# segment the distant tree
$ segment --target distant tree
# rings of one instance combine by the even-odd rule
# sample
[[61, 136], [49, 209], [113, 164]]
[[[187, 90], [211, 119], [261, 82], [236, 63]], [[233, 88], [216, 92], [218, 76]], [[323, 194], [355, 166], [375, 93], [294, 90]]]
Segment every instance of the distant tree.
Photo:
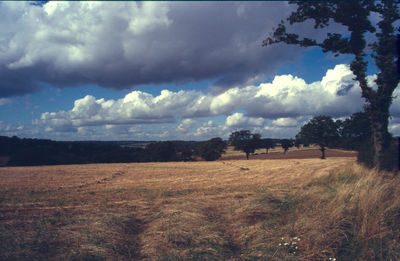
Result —
[[148, 161], [159, 162], [176, 161], [177, 159], [177, 155], [176, 146], [170, 141], [164, 141], [166, 142], [162, 142], [152, 143], [146, 146], [145, 153], [146, 153], [148, 157]]
[[303, 126], [300, 131], [298, 135], [301, 139], [301, 140], [305, 140], [310, 143], [318, 144], [322, 153], [321, 159], [325, 159], [325, 148], [332, 144], [336, 144], [339, 137], [338, 128], [337, 124], [333, 121], [331, 117], [327, 116], [316, 116]]
[[296, 137], [294, 141], [294, 146], [298, 149], [299, 149], [301, 144], [302, 144], [300, 137], [299, 138], [297, 134]]
[[[400, 64], [400, 60], [396, 53], [396, 47], [400, 44], [399, 36], [396, 37], [396, 24], [400, 20], [399, 1], [306, 1], [304, 2], [291, 2], [298, 7], [287, 19], [290, 24], [314, 22], [314, 29], [323, 29], [328, 31], [326, 37], [321, 42], [316, 39], [304, 38], [298, 34], [287, 32], [284, 20], [275, 28], [270, 36], [264, 40], [263, 46], [284, 42], [283, 43], [307, 47], [316, 46], [321, 47], [323, 52], [330, 52], [336, 56], [343, 55], [352, 55], [353, 59], [349, 66], [360, 86], [362, 95], [366, 102], [365, 110], [371, 122], [371, 136], [373, 152], [372, 165], [382, 170], [385, 159], [385, 150], [389, 148], [391, 139], [388, 130], [389, 109], [393, 99], [393, 93], [399, 83], [400, 78], [398, 69]], [[373, 61], [378, 70], [376, 82], [377, 88], [368, 83], [367, 76], [368, 63]], [[335, 32], [330, 32], [328, 27], [333, 24], [344, 26], [348, 33], [342, 35]], [[379, 17], [377, 22], [372, 20]], [[368, 45], [366, 38], [370, 41]]]
[[217, 137], [218, 138], [213, 138], [203, 143], [199, 146], [199, 154], [204, 160], [208, 161], [212, 161], [216, 160], [221, 157], [222, 153], [224, 153], [227, 145], [226, 144], [221, 138]]
[[261, 143], [260, 141], [261, 135], [259, 134], [253, 134], [248, 130], [240, 130], [242, 131], [237, 131], [230, 134], [229, 140], [229, 144], [233, 145], [235, 150], [240, 150], [246, 153], [246, 157], [247, 161], [249, 159], [249, 155], [250, 153], [254, 153], [255, 149], [259, 148]]
[[194, 155], [195, 157], [195, 151], [197, 151], [197, 148], [200, 143], [199, 142], [189, 141], [170, 141], [174, 144], [176, 152], [177, 158], [178, 160], [187, 161], [193, 161], [195, 160]]
[[289, 149], [289, 148], [293, 147], [293, 141], [289, 139], [282, 139], [281, 142], [281, 146], [284, 150], [285, 155], [286, 153]]
[[266, 154], [270, 153], [269, 152], [269, 149], [274, 148], [275, 148], [275, 144], [276, 145], [273, 139], [269, 138], [265, 138], [267, 139], [263, 139], [262, 142], [263, 147], [266, 149]]
[[182, 147], [179, 152], [180, 154], [181, 161], [182, 160], [186, 162], [187, 161], [191, 161], [195, 160], [193, 158], [193, 152], [191, 148], [189, 147]]

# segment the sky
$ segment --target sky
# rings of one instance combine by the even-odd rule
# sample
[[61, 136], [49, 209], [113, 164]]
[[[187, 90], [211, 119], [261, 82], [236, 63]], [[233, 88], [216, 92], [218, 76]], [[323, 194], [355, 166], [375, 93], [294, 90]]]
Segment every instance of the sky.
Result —
[[[228, 138], [230, 133], [237, 130], [248, 129], [265, 137], [280, 138], [293, 138], [308, 120], [317, 115], [328, 115], [340, 120], [362, 110], [364, 103], [359, 86], [349, 68], [352, 56], [333, 57], [317, 48], [303, 48], [281, 44], [262, 47], [262, 42], [279, 22], [287, 17], [296, 7], [285, 2], [76, 2], [0, 2], [0, 119], [0, 135], [61, 140], [204, 140], [216, 137]], [[346, 34], [346, 28], [335, 25], [323, 30], [313, 30], [309, 23], [292, 26], [290, 30], [321, 40], [328, 31]], [[389, 131], [396, 136], [400, 135], [400, 98], [395, 98], [392, 105]], [[368, 71], [369, 85], [374, 86], [376, 69], [371, 65]], [[379, 17], [370, 16], [374, 22], [379, 22]], [[397, 87], [394, 96], [400, 95]]]

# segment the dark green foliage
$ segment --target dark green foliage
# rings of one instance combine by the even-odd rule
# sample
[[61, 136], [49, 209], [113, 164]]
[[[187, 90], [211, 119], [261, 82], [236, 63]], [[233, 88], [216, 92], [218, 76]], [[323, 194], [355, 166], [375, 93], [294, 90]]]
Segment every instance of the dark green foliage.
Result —
[[148, 157], [149, 161], [155, 162], [174, 161], [178, 160], [176, 147], [172, 142], [168, 141], [164, 142], [160, 142], [154, 143], [147, 145], [145, 150]]
[[224, 153], [227, 145], [226, 144], [221, 138], [217, 137], [209, 140], [203, 143], [199, 146], [199, 154], [203, 159], [207, 161], [211, 161], [216, 160], [221, 157], [221, 154]]
[[319, 144], [322, 154], [321, 158], [324, 159], [325, 157], [325, 147], [332, 145], [337, 145], [339, 138], [339, 131], [338, 129], [339, 125], [333, 121], [331, 117], [327, 116], [317, 116], [312, 118], [309, 122], [302, 127], [298, 135], [300, 139], [310, 143]]
[[9, 138], [9, 137], [0, 136], [0, 156], [7, 157], [10, 159], [6, 164], [10, 166], [23, 165], [23, 166], [36, 165], [72, 164], [93, 163], [105, 163], [130, 162], [137, 158], [141, 150], [140, 148], [123, 148], [117, 145], [101, 143], [79, 142], [58, 142], [49, 140], [33, 139], [20, 139], [16, 137]]
[[281, 142], [281, 146], [284, 150], [284, 154], [285, 153], [289, 150], [289, 148], [293, 147], [293, 145], [294, 145], [292, 140], [288, 139], [282, 139]]
[[[383, 159], [381, 163], [381, 169], [391, 171], [399, 170], [399, 153], [398, 149], [399, 149], [398, 138], [392, 138], [390, 144], [386, 150], [385, 150], [383, 155]], [[358, 150], [358, 154], [357, 161], [362, 164], [368, 167], [374, 167], [373, 162], [374, 150], [371, 139], [362, 142]]]
[[386, 150], [385, 149], [384, 156], [382, 162], [382, 169], [390, 171], [399, 170], [399, 146], [398, 139], [394, 138], [396, 139], [392, 139], [392, 141]]
[[[374, 155], [374, 149], [372, 135], [372, 124], [366, 112], [359, 112], [351, 115], [350, 117], [343, 121], [340, 127], [340, 134], [341, 138], [340, 143], [340, 147], [345, 149], [358, 150], [358, 161], [368, 167], [374, 167], [373, 163]], [[390, 171], [398, 169], [398, 160], [397, 139], [393, 139], [388, 132], [385, 137], [385, 148], [381, 162], [381, 169]]]
[[249, 155], [250, 153], [254, 153], [255, 149], [259, 148], [261, 143], [260, 141], [261, 135], [259, 134], [253, 134], [248, 130], [243, 130], [239, 131], [236, 131], [230, 134], [229, 141], [229, 143], [233, 146], [235, 150], [240, 150], [246, 153], [246, 158], [249, 159]]
[[[362, 145], [371, 139], [371, 124], [370, 120], [368, 116], [365, 112], [359, 112], [351, 115], [349, 118], [342, 122], [340, 129], [341, 141], [341, 147], [348, 149], [355, 150], [359, 150]], [[372, 146], [371, 142], [369, 145]]]
[[301, 144], [302, 144], [301, 138], [297, 135], [296, 134], [296, 139], [294, 141], [294, 146], [299, 149]]
[[260, 145], [266, 149], [266, 152], [268, 155], [269, 149], [274, 148], [275, 148], [276, 145], [274, 140], [270, 138], [266, 138], [261, 140], [261, 144]]
[[176, 150], [177, 156], [177, 160], [185, 161], [195, 161], [196, 159], [198, 148], [201, 144], [201, 142], [193, 141], [171, 141], [174, 145]]
[[[334, 23], [344, 26], [348, 32], [345, 36], [334, 32], [328, 32], [324, 40], [319, 42], [314, 39], [302, 38], [297, 34], [288, 32], [283, 20], [271, 35], [264, 40], [263, 46], [282, 42], [306, 47], [313, 46], [321, 47], [323, 52], [330, 52], [337, 56], [343, 54], [352, 54], [354, 58], [349, 66], [361, 88], [362, 96], [366, 101], [365, 110], [372, 124], [371, 133], [373, 152], [372, 165], [382, 169], [386, 151], [391, 143], [388, 133], [389, 108], [393, 99], [392, 95], [400, 80], [396, 66], [396, 31], [394, 25], [400, 18], [399, 5], [398, 1], [339, 1], [329, 2], [324, 1], [320, 2], [290, 2], [297, 5], [297, 9], [286, 20], [291, 24], [302, 23], [312, 19], [315, 29], [329, 29], [328, 26]], [[373, 60], [379, 70], [376, 81], [377, 89], [368, 85], [367, 76], [368, 62]], [[373, 12], [381, 18], [374, 26], [369, 19], [377, 16]], [[372, 48], [372, 53], [368, 56], [366, 48]], [[373, 41], [367, 45], [366, 36]], [[375, 33], [375, 40], [370, 36]]]
[[185, 161], [194, 160], [194, 152], [200, 142], [185, 142], [181, 141], [167, 142], [154, 142], [147, 145], [145, 149], [138, 147], [137, 143], [121, 142], [62, 142], [38, 139], [21, 139], [15, 136], [11, 138], [0, 135], [0, 165], [15, 166], [52, 165], [63, 164], [109, 163], [138, 162], [161, 161], [176, 161], [183, 160]]

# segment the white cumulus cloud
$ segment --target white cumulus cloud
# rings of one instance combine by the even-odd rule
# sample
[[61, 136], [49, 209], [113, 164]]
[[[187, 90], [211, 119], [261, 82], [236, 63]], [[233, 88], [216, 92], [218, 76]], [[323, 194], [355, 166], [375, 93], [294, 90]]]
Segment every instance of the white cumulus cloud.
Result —
[[[303, 79], [292, 75], [278, 75], [270, 82], [240, 87], [236, 87], [217, 94], [194, 91], [177, 91], [163, 90], [157, 96], [141, 91], [132, 91], [122, 98], [118, 100], [99, 98], [89, 95], [75, 101], [72, 109], [68, 111], [44, 112], [38, 122], [49, 131], [56, 131], [70, 132], [79, 131], [79, 127], [99, 126], [136, 125], [144, 126], [148, 124], [173, 124], [174, 131], [163, 130], [162, 134], [157, 133], [157, 137], [180, 137], [175, 133], [181, 133], [185, 138], [218, 136], [225, 135], [231, 131], [239, 128], [258, 129], [269, 135], [294, 134], [311, 116], [326, 115], [341, 119], [361, 110], [364, 102], [361, 96], [361, 91], [358, 85], [354, 80], [348, 65], [341, 64], [327, 71], [326, 75], [319, 81], [308, 83]], [[392, 105], [391, 112], [394, 117], [400, 117], [400, 104], [399, 99], [395, 98]], [[219, 123], [207, 122], [214, 117], [220, 117]], [[205, 119], [206, 123], [200, 126], [198, 119]], [[374, 76], [369, 76], [369, 80], [372, 85]], [[398, 88], [394, 93], [396, 97], [399, 93]], [[87, 129], [81, 129], [82, 134]]]
[[196, 92], [191, 91], [187, 91], [172, 92], [167, 90], [163, 90], [160, 95], [155, 97], [147, 93], [139, 91], [133, 91], [120, 100], [105, 100], [104, 98], [98, 99], [90, 95], [84, 97], [75, 101], [74, 106], [70, 111], [48, 112], [41, 114], [40, 123], [48, 126], [52, 129], [63, 129], [67, 131], [76, 127], [112, 124], [141, 124], [171, 122], [175, 121], [175, 116], [179, 113], [181, 109], [187, 107], [197, 97]]
[[245, 127], [263, 126], [265, 121], [266, 120], [260, 117], [256, 118], [250, 117], [245, 116], [243, 113], [234, 113], [226, 118], [226, 122], [225, 125], [229, 127], [242, 127], [247, 128]]
[[281, 127], [294, 127], [298, 125], [298, 121], [296, 119], [292, 118], [279, 118], [277, 119], [272, 121], [272, 123], [274, 126]]
[[179, 131], [185, 133], [194, 126], [197, 122], [196, 120], [190, 119], [186, 119], [182, 120], [180, 124], [179, 124], [177, 128], [178, 130]]

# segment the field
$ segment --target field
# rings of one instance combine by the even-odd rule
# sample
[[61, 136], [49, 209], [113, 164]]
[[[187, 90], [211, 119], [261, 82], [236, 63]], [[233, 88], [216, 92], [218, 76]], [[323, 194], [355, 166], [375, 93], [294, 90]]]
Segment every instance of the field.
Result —
[[104, 164], [0, 168], [0, 260], [328, 260], [333, 257], [339, 260], [400, 260], [400, 199], [399, 178], [389, 174], [381, 175], [356, 165], [354, 157], [333, 157], [325, 160], [315, 158], [303, 159], [284, 159], [222, 160], [211, 162]]
[[[284, 153], [283, 149], [279, 146], [269, 150], [268, 155], [265, 149], [257, 149], [254, 154], [250, 154], [249, 159], [292, 159], [315, 158], [321, 158], [321, 152], [318, 146], [312, 146], [312, 145], [308, 147], [300, 147], [298, 148], [294, 147], [290, 148], [288, 152]], [[245, 153], [238, 151], [234, 150], [232, 146], [228, 146], [226, 153], [223, 154], [221, 158], [223, 160], [242, 160], [246, 159]], [[326, 157], [357, 157], [357, 151], [347, 151], [336, 149], [326, 149]]]

